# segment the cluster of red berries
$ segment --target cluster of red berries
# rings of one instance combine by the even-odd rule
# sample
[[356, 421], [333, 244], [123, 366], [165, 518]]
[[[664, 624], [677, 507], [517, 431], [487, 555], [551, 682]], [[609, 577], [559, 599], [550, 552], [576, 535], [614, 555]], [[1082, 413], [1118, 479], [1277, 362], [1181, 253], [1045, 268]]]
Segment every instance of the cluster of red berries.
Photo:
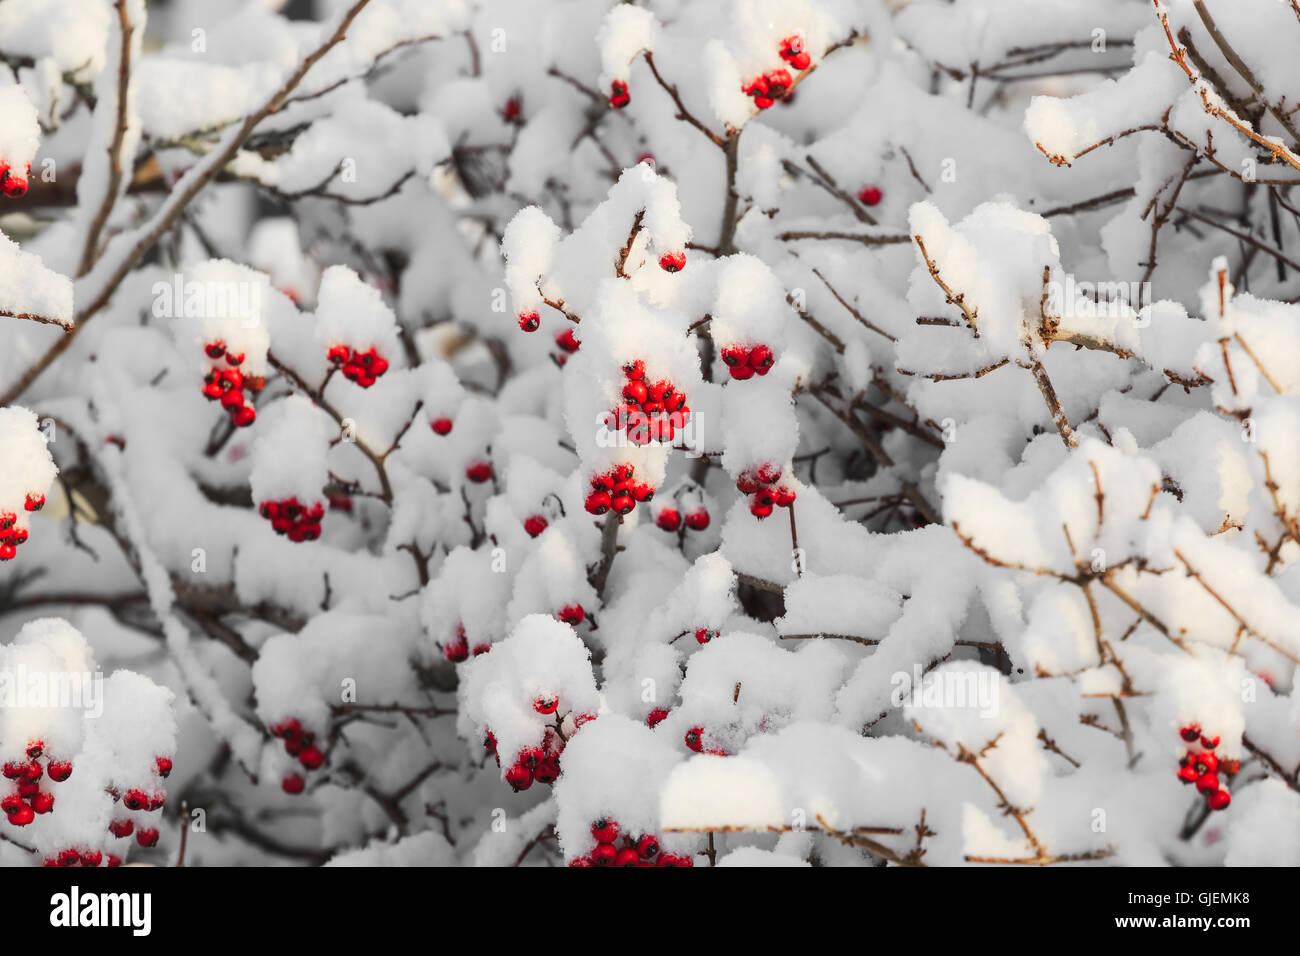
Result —
[[626, 82], [616, 80], [611, 83], [609, 98], [610, 107], [620, 109], [626, 106], [630, 101], [630, 95]]
[[644, 361], [637, 359], [624, 365], [623, 369], [626, 379], [621, 395], [623, 402], [605, 416], [604, 424], [607, 428], [624, 431], [629, 441], [638, 446], [655, 442], [670, 443], [675, 439], [676, 431], [686, 426], [691, 414], [685, 394], [677, 389], [669, 379], [648, 382]]
[[[445, 657], [453, 663], [459, 663], [469, 659], [471, 651], [463, 624], [458, 624], [455, 637], [450, 641], [443, 643], [442, 648]], [[488, 643], [475, 644], [472, 650], [473, 656], [478, 656], [489, 651], [492, 646]]]
[[736, 487], [743, 494], [750, 495], [750, 513], [760, 520], [772, 514], [774, 507], [789, 507], [796, 499], [796, 493], [792, 488], [779, 484], [783, 473], [780, 467], [770, 463], [765, 463], [757, 467], [744, 471], [737, 480]]
[[[297, 760], [306, 771], [314, 771], [320, 769], [326, 760], [322, 750], [316, 745], [314, 732], [305, 729], [297, 718], [290, 717], [268, 729], [272, 736], [283, 740], [285, 752]], [[305, 778], [295, 771], [291, 771], [282, 779], [281, 786], [285, 793], [296, 795], [304, 791], [306, 783]]]
[[575, 858], [567, 865], [575, 867], [693, 867], [693, 858], [662, 852], [659, 839], [653, 834], [625, 834], [613, 818], [606, 817], [595, 821], [591, 827], [592, 836], [597, 841], [595, 847], [587, 855]]
[[784, 38], [781, 42], [779, 50], [780, 57], [793, 69], [800, 72], [808, 69], [811, 63], [811, 57], [806, 51], [803, 37], [795, 34]]
[[611, 508], [620, 515], [628, 514], [634, 509], [637, 502], [646, 502], [652, 500], [655, 488], [647, 483], [634, 481], [634, 466], [627, 462], [616, 466], [612, 471], [592, 476], [590, 480], [590, 491], [583, 504], [588, 513], [599, 516], [607, 513]]
[[26, 164], [24, 173], [20, 175], [14, 172], [8, 163], [0, 159], [0, 190], [10, 199], [22, 197], [27, 192], [30, 173], [30, 164]]
[[[546, 726], [541, 745], [523, 747], [515, 757], [515, 761], [506, 771], [504, 779], [516, 793], [530, 789], [534, 781], [549, 786], [560, 776], [560, 760], [567, 741], [562, 729], [563, 721], [558, 714], [559, 698], [554, 695], [541, 695], [533, 700], [533, 708], [539, 715], [555, 717], [555, 724]], [[501, 760], [496, 736], [489, 729], [485, 732], [484, 747], [486, 752], [492, 754], [499, 767]], [[595, 719], [596, 715], [584, 713], [573, 715], [574, 734], [583, 724]]]
[[15, 782], [16, 789], [0, 800], [0, 807], [12, 825], [21, 827], [31, 823], [36, 815], [50, 812], [55, 804], [52, 792], [42, 790], [40, 781], [48, 773], [49, 779], [57, 783], [68, 779], [73, 769], [71, 762], [46, 759], [45, 767], [40, 761], [44, 751], [44, 744], [39, 740], [30, 742], [26, 749], [27, 761], [7, 761], [2, 768], [4, 778]]
[[1219, 737], [1204, 736], [1198, 724], [1191, 724], [1180, 728], [1179, 733], [1183, 741], [1191, 745], [1199, 744], [1199, 748], [1189, 748], [1180, 760], [1180, 767], [1177, 773], [1180, 780], [1187, 784], [1195, 784], [1197, 791], [1206, 796], [1209, 808], [1214, 811], [1224, 810], [1232, 802], [1230, 793], [1221, 787], [1220, 774], [1230, 778], [1240, 771], [1240, 761], [1219, 758], [1214, 751], [1220, 741]]
[[743, 88], [743, 92], [752, 98], [756, 107], [760, 110], [768, 109], [788, 93], [794, 82], [790, 72], [783, 68], [778, 68], [753, 79]]
[[731, 345], [722, 349], [721, 356], [732, 379], [745, 380], [757, 375], [765, 376], [774, 363], [774, 355], [770, 347], [764, 344], [759, 344], [747, 349], [739, 345]]
[[256, 420], [256, 409], [246, 402], [245, 391], [258, 392], [264, 387], [266, 381], [262, 377], [245, 375], [239, 367], [245, 359], [244, 353], [229, 351], [222, 340], [215, 340], [204, 345], [205, 355], [215, 363], [205, 375], [202, 393], [209, 401], [219, 401], [223, 409], [231, 413], [232, 421], [236, 427], [247, 427]]
[[[119, 799], [126, 810], [151, 812], [160, 810], [165, 806], [166, 793], [159, 785], [147, 793], [142, 787], [129, 788], [123, 795], [113, 788], [108, 791], [116, 803]], [[114, 837], [123, 838], [135, 833], [137, 842], [142, 847], [148, 848], [157, 845], [160, 835], [157, 827], [141, 827], [137, 830], [132, 819], [128, 818], [113, 819], [107, 829]], [[169, 776], [173, 766], [170, 758], [163, 756], [155, 757], [155, 775], [164, 779]], [[111, 856], [109, 865], [118, 865], [112, 862]]]
[[103, 861], [109, 867], [117, 867], [122, 865], [122, 858], [110, 853], [106, 855], [100, 848], [78, 850], [74, 848], [66, 848], [59, 851], [53, 856], [44, 858], [43, 867], [70, 867], [74, 866], [89, 867], [99, 867]]
[[336, 343], [328, 349], [327, 356], [330, 362], [341, 369], [343, 376], [363, 388], [370, 388], [389, 368], [389, 363], [374, 346], [364, 351]]
[[263, 501], [259, 507], [259, 513], [270, 522], [277, 535], [287, 536], [293, 542], [313, 541], [320, 537], [321, 523], [325, 509], [324, 503], [319, 501], [308, 506], [300, 503], [296, 496], [283, 499]]
[[568, 326], [556, 336], [555, 343], [558, 351], [551, 354], [552, 359], [559, 366], [563, 367], [566, 363], [569, 356], [577, 352], [580, 347], [580, 343], [575, 336], [572, 327]]
[[883, 198], [883, 193], [880, 188], [873, 185], [868, 185], [859, 190], [857, 197], [859, 201], [868, 206], [873, 207], [879, 204]]
[[[14, 527], [18, 517], [14, 512], [0, 512], [0, 561], [12, 560], [16, 555], [18, 547], [28, 540], [28, 529]], [[39, 511], [45, 505], [45, 495], [30, 492], [25, 496], [24, 509], [29, 512]]]

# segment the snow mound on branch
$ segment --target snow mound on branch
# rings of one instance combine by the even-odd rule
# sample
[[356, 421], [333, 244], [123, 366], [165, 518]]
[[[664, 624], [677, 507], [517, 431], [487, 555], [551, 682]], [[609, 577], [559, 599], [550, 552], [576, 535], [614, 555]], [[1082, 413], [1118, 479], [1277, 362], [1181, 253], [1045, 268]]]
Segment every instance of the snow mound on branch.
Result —
[[[586, 727], [571, 740], [563, 754], [563, 771], [554, 788], [557, 807], [556, 830], [566, 861], [585, 854], [597, 845], [590, 831], [594, 821], [613, 818], [624, 835], [655, 834], [661, 831], [658, 793], [661, 784], [682, 757], [650, 729], [619, 714], [607, 714]], [[660, 839], [666, 852], [675, 852], [693, 842], [692, 838], [669, 835]]]
[[[1055, 272], [1060, 270], [1059, 249], [1048, 220], [1003, 202], [986, 202], [953, 226], [934, 203], [925, 201], [912, 205], [909, 215], [909, 233], [922, 237], [926, 254], [937, 268], [941, 278], [977, 316], [975, 322], [984, 348], [991, 358], [1001, 358], [1019, 351], [1029, 329], [1040, 322], [1045, 266]], [[922, 259], [911, 276], [907, 301], [922, 315], [941, 315], [966, 325], [960, 308], [945, 301], [946, 297]], [[932, 348], [934, 337], [914, 334], [899, 344], [900, 367], [930, 367], [934, 360], [923, 357], [927, 344]]]
[[288, 301], [272, 293], [266, 274], [233, 261], [212, 259], [194, 265], [169, 280], [160, 280], [153, 285], [155, 317], [173, 319], [173, 330], [178, 344], [184, 347], [183, 354], [195, 356], [195, 366], [204, 371], [212, 364], [204, 357], [203, 346], [214, 341], [224, 342], [228, 351], [246, 355], [240, 369], [246, 375], [265, 376], [269, 369], [267, 355], [270, 345], [268, 321]]
[[39, 256], [24, 251], [6, 235], [0, 232], [0, 271], [6, 278], [0, 297], [0, 313], [16, 316], [34, 315], [70, 324], [74, 314], [73, 288], [70, 279], [46, 267]]
[[46, 753], [56, 759], [70, 760], [81, 751], [87, 719], [100, 701], [95, 662], [85, 638], [63, 619], [45, 618], [26, 623], [10, 646], [0, 645], [0, 688], [5, 696], [0, 707], [0, 762], [23, 760], [27, 746], [34, 741], [42, 741]]
[[877, 640], [883, 638], [902, 610], [902, 597], [894, 589], [881, 582], [849, 574], [821, 575], [806, 573], [786, 586], [784, 597], [785, 614], [774, 622], [779, 634], [841, 634]]
[[37, 109], [21, 86], [0, 86], [0, 162], [21, 175], [34, 159], [39, 145], [40, 131]]
[[5, 4], [3, 16], [0, 20], [0, 48], [11, 57], [27, 56], [35, 60], [52, 59], [60, 73], [72, 73], [83, 79], [97, 75], [104, 67], [106, 55], [106, 42], [112, 14], [111, 6], [95, 0], [22, 0]]
[[374, 347], [389, 360], [399, 352], [395, 317], [377, 288], [364, 282], [354, 271], [345, 266], [331, 266], [322, 274], [315, 317], [315, 337], [323, 355], [332, 345], [341, 344], [356, 350], [364, 350]]
[[633, 59], [643, 51], [653, 52], [658, 26], [651, 11], [627, 4], [618, 4], [610, 10], [596, 38], [600, 54], [602, 69], [600, 77], [601, 90], [607, 90], [613, 81], [627, 82]]
[[174, 711], [174, 693], [141, 674], [126, 670], [119, 670], [103, 681], [103, 713], [97, 719], [87, 721], [85, 749], [106, 770], [109, 783], [121, 790], [142, 786], [156, 780], [156, 757], [176, 753], [177, 726]]
[[249, 480], [254, 504], [296, 497], [305, 505], [321, 500], [322, 491], [328, 480], [327, 456], [329, 439], [333, 430], [326, 414], [309, 400], [299, 395], [292, 395], [272, 406], [262, 420], [261, 433], [253, 447], [253, 465]]
[[[414, 677], [409, 670], [392, 668], [389, 653], [406, 649], [410, 643], [401, 623], [385, 616], [329, 611], [313, 617], [298, 633], [278, 633], [263, 644], [252, 670], [257, 716], [268, 728], [291, 717], [299, 720], [303, 727], [320, 736], [329, 724], [332, 708], [345, 702], [347, 689], [354, 688], [365, 703], [388, 704], [407, 699], [415, 693]], [[376, 653], [376, 648], [385, 648], [388, 653]]]
[[403, 180], [414, 173], [427, 178], [434, 166], [450, 157], [451, 148], [439, 122], [425, 115], [406, 117], [374, 100], [353, 96], [341, 101], [329, 115], [317, 120], [295, 140], [290, 151], [262, 176], [262, 181], [287, 193], [303, 193], [318, 190], [357, 201], [376, 199], [397, 188]]
[[491, 551], [458, 547], [448, 554], [438, 574], [425, 589], [422, 596], [420, 619], [428, 640], [440, 648], [457, 641], [463, 629], [464, 638], [471, 649], [481, 644], [490, 644], [505, 636], [508, 621], [506, 609], [511, 594], [512, 574], [496, 572]]
[[154, 139], [171, 140], [202, 131], [216, 129], [241, 119], [261, 106], [281, 82], [281, 72], [270, 64], [256, 63], [233, 66], [196, 59], [158, 55], [145, 57], [135, 64], [136, 104], [144, 131]]
[[24, 506], [28, 494], [47, 495], [58, 472], [47, 444], [48, 439], [40, 427], [36, 414], [30, 410], [19, 406], [0, 407], [0, 448], [4, 448], [5, 460], [4, 466], [0, 471], [0, 512], [15, 515], [15, 528], [27, 528], [31, 515]]
[[[497, 752], [502, 755], [502, 778], [516, 754], [525, 747], [540, 745], [549, 720], [535, 711], [532, 703], [540, 696], [559, 698], [556, 714], [578, 713], [595, 714], [602, 708], [589, 660], [590, 653], [571, 627], [545, 615], [531, 615], [518, 622], [509, 637], [493, 646], [491, 652], [471, 659], [461, 668], [460, 703], [456, 729], [465, 740], [480, 741], [489, 730], [498, 738]], [[568, 772], [571, 746], [564, 751], [564, 768]], [[585, 727], [574, 740], [590, 732], [591, 727]]]

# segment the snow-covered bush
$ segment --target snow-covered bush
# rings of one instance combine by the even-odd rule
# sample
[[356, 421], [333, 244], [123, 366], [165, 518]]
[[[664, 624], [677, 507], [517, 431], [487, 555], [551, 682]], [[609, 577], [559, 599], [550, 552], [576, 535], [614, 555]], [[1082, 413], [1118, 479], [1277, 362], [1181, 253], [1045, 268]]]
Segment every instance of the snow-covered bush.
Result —
[[315, 0], [313, 20], [289, 19], [286, 3], [0, 2], [0, 237], [0, 526], [0, 864], [151, 862], [442, 865], [1294, 864], [1300, 832], [1300, 63], [1300, 7], [1292, 0], [573, 0]]

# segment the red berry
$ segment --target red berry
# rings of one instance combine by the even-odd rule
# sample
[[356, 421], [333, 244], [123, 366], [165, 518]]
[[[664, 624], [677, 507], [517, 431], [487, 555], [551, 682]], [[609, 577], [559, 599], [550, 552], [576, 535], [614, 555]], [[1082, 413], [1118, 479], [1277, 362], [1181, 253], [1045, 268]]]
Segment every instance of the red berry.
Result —
[[308, 770], [317, 770], [323, 765], [324, 759], [324, 754], [320, 749], [314, 746], [309, 746], [302, 750], [298, 757], [299, 762]]
[[1177, 773], [1178, 778], [1185, 783], [1194, 783], [1198, 778], [1199, 774], [1193, 765], [1189, 764], [1180, 768]]
[[134, 823], [129, 819], [113, 820], [109, 825], [109, 830], [114, 836], [119, 838], [129, 836], [134, 830]]
[[779, 99], [787, 92], [793, 83], [793, 79], [789, 71], [783, 68], [779, 68], [766, 74], [765, 78], [767, 85], [767, 96], [773, 99]]
[[797, 496], [795, 490], [783, 486], [775, 491], [775, 504], [779, 507], [787, 507], [795, 501]]
[[122, 862], [121, 858], [112, 854], [108, 854], [106, 865], [109, 867], [116, 867], [120, 866]]
[[676, 509], [669, 507], [665, 507], [659, 513], [656, 519], [656, 523], [659, 528], [668, 531], [676, 531], [681, 524], [681, 518], [680, 514]]
[[716, 632], [706, 628], [696, 628], [694, 636], [698, 643], [702, 645], [708, 643], [713, 637], [718, 636]]
[[1215, 791], [1219, 789], [1219, 780], [1216, 773], [1208, 772], [1201, 775], [1196, 782], [1197, 791], [1207, 793]]
[[19, 826], [24, 826], [30, 824], [35, 818], [35, 814], [32, 808], [25, 803], [23, 803], [12, 811], [8, 813], [7, 819], [12, 825]]
[[487, 643], [481, 643], [479, 644], [475, 644], [472, 650], [472, 655], [476, 657], [481, 655], [490, 651], [491, 645]]
[[750, 352], [748, 363], [760, 375], [764, 374], [770, 368], [774, 361], [772, 350], [766, 345], [760, 344], [755, 346]]
[[580, 347], [580, 343], [574, 336], [573, 328], [571, 326], [564, 329], [562, 333], [556, 337], [556, 342], [557, 346], [566, 352], [571, 353], [578, 351]]
[[45, 495], [36, 493], [28, 493], [25, 498], [24, 507], [26, 511], [33, 512], [41, 510], [45, 503]]
[[624, 386], [622, 392], [623, 397], [629, 402], [636, 405], [640, 405], [646, 401], [648, 396], [648, 390], [645, 384], [642, 380], [630, 380]]
[[664, 254], [659, 261], [660, 268], [670, 273], [675, 273], [684, 269], [686, 262], [686, 258], [684, 252], [674, 252]]
[[611, 497], [606, 491], [595, 491], [586, 498], [585, 503], [585, 507], [588, 512], [594, 515], [603, 515], [608, 511], [611, 505]]
[[477, 483], [485, 483], [493, 477], [493, 469], [491, 463], [480, 459], [473, 462], [468, 466], [465, 473], [467, 478], [472, 482]]
[[796, 71], [803, 71], [808, 69], [811, 64], [811, 56], [805, 52], [799, 52], [786, 60]]
[[604, 867], [614, 865], [618, 852], [610, 843], [600, 843], [590, 854], [592, 865], [598, 867]]
[[35, 814], [44, 814], [50, 812], [53, 808], [55, 799], [52, 793], [46, 792], [39, 792], [32, 797], [31, 804], [31, 808]]
[[638, 865], [640, 859], [638, 855], [637, 850], [630, 847], [625, 847], [617, 852], [614, 866], [619, 867], [634, 867]]
[[207, 344], [204, 348], [205, 354], [210, 358], [215, 360], [223, 357], [226, 351], [225, 343], [221, 340], [216, 340]]
[[295, 772], [290, 772], [284, 776], [281, 783], [281, 787], [284, 792], [291, 795], [301, 794], [305, 788], [305, 779], [299, 774]]
[[535, 538], [539, 536], [548, 526], [548, 522], [546, 518], [540, 515], [532, 515], [525, 519], [523, 525], [524, 529], [529, 536]]
[[626, 82], [616, 80], [611, 83], [609, 101], [612, 108], [619, 109], [625, 107], [630, 101], [630, 96]]
[[1194, 763], [1197, 768], [1200, 772], [1214, 772], [1218, 770], [1218, 757], [1213, 753], [1206, 753], [1198, 755]]
[[646, 502], [652, 500], [655, 490], [653, 486], [647, 483], [642, 482], [634, 484], [631, 490], [632, 495], [637, 502]]
[[434, 432], [440, 436], [444, 436], [450, 433], [453, 427], [453, 421], [449, 418], [441, 417], [431, 421], [431, 427]]
[[749, 351], [739, 345], [734, 345], [723, 348], [721, 352], [721, 356], [725, 364], [730, 367], [735, 367], [747, 365], [749, 360]]
[[458, 663], [467, 659], [469, 655], [468, 642], [462, 639], [453, 641], [444, 644], [443, 649], [445, 657], [454, 663]]
[[20, 797], [29, 798], [39, 792], [39, 783], [33, 780], [25, 780], [18, 783], [17, 791]]
[[1218, 811], [1227, 808], [1231, 801], [1231, 797], [1228, 791], [1220, 789], [1209, 795], [1208, 804], [1211, 810]]
[[534, 699], [533, 704], [534, 710], [538, 713], [544, 715], [554, 714], [558, 707], [559, 701], [558, 696], [544, 695]]
[[328, 360], [335, 365], [339, 365], [347, 361], [350, 355], [350, 349], [346, 346], [339, 344], [335, 344], [328, 349], [327, 354]]
[[516, 792], [526, 791], [533, 784], [533, 774], [528, 768], [516, 763], [507, 769], [504, 780]]
[[702, 738], [703, 730], [701, 727], [692, 727], [687, 732], [684, 737], [687, 748], [695, 752], [701, 752], [703, 748]]
[[560, 768], [558, 763], [555, 758], [548, 758], [538, 765], [534, 772], [534, 779], [539, 783], [546, 785], [552, 784], [560, 776]]
[[586, 616], [584, 608], [580, 605], [574, 604], [563, 606], [557, 613], [558, 618], [562, 621], [573, 626], [576, 626], [582, 623]]
[[648, 715], [646, 719], [646, 725], [652, 728], [667, 717], [670, 712], [664, 708], [654, 708]]
[[618, 514], [623, 515], [630, 513], [635, 508], [635, 502], [631, 495], [625, 494], [620, 495], [616, 495], [612, 498], [611, 505]]
[[756, 370], [751, 366], [747, 365], [733, 366], [729, 370], [730, 375], [733, 379], [740, 380], [747, 380], [751, 378], [756, 374]]
[[103, 857], [102, 851], [98, 849], [83, 851], [80, 856], [81, 864], [84, 867], [99, 867]]
[[591, 832], [592, 836], [599, 844], [613, 844], [621, 832], [618, 822], [610, 818], [602, 818], [592, 823]]
[[582, 856], [584, 857], [576, 857], [568, 863], [568, 867], [592, 867], [593, 863], [590, 857]]
[[220, 400], [221, 406], [227, 410], [231, 410], [239, 408], [243, 406], [245, 401], [243, 391], [232, 389], [223, 394]]
[[123, 804], [127, 809], [134, 810], [141, 810], [147, 808], [148, 804], [148, 797], [143, 791], [136, 789], [127, 790], [127, 792], [123, 798]]
[[511, 97], [506, 103], [503, 109], [503, 118], [508, 122], [512, 122], [520, 116], [521, 112], [521, 105], [518, 97]]
[[1212, 750], [1218, 746], [1220, 742], [1220, 737], [1218, 736], [1209, 737], [1201, 735], [1200, 740], [1201, 745], [1208, 750]]
[[877, 186], [865, 186], [859, 192], [857, 198], [864, 204], [868, 206], [875, 206], [879, 204], [884, 196], [882, 192]]
[[710, 520], [710, 516], [707, 510], [699, 510], [687, 514], [685, 520], [686, 526], [692, 530], [697, 531], [703, 531], [709, 526]]
[[[44, 750], [44, 743], [40, 740], [33, 740], [28, 743], [26, 751], [27, 756], [33, 760], [35, 760], [41, 756]], [[30, 766], [28, 776], [32, 778]], [[39, 765], [35, 769], [39, 771]], [[39, 772], [35, 775], [39, 778]]]
[[3, 766], [3, 777], [10, 779], [19, 779], [26, 776], [27, 767], [26, 763], [6, 762]]
[[1190, 743], [1197, 741], [1200, 737], [1200, 729], [1198, 724], [1192, 724], [1182, 727], [1179, 732], [1183, 740]]
[[232, 421], [235, 426], [240, 428], [247, 427], [255, 421], [256, 417], [256, 411], [254, 407], [250, 405], [245, 405], [236, 409], [232, 416]]
[[234, 353], [227, 351], [225, 355], [225, 360], [229, 366], [238, 366], [242, 364], [245, 359], [245, 352]]
[[140, 846], [147, 848], [155, 846], [157, 844], [160, 835], [158, 829], [150, 827], [141, 829], [135, 835]]
[[654, 835], [648, 834], [641, 837], [637, 844], [636, 850], [640, 858], [644, 860], [650, 860], [657, 857], [660, 851], [660, 845], [658, 839]]
[[[743, 88], [744, 93], [756, 99], [761, 98], [767, 99], [768, 89], [768, 81], [765, 76], [759, 75]], [[768, 105], [771, 105], [770, 100]]]
[[644, 378], [645, 370], [645, 366], [643, 360], [637, 359], [624, 365], [623, 369], [627, 378], [633, 380], [639, 380]]
[[526, 332], [535, 332], [540, 325], [540, 315], [535, 311], [528, 311], [518, 315], [518, 322], [520, 329]]

